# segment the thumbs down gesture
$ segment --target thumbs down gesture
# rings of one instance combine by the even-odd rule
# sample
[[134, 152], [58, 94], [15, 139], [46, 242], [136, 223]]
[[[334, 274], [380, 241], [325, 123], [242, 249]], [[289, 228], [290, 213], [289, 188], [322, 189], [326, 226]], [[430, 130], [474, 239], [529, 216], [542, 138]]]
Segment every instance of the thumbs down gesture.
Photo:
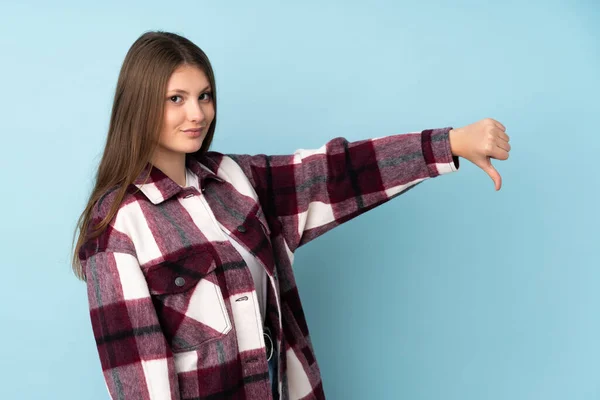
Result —
[[453, 129], [449, 132], [449, 137], [452, 154], [468, 160], [480, 168], [490, 176], [494, 183], [496, 191], [500, 190], [502, 183], [502, 178], [498, 172], [491, 163], [491, 159], [506, 160], [508, 159], [511, 147], [509, 143], [510, 138], [506, 133], [506, 128], [499, 122], [491, 118], [487, 118], [461, 128]]

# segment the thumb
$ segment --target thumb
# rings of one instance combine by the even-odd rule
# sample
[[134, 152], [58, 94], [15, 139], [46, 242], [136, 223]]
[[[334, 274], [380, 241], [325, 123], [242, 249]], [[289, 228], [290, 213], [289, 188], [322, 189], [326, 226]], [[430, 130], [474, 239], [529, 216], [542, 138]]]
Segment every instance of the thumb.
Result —
[[502, 179], [500, 175], [497, 170], [493, 166], [489, 157], [485, 157], [476, 163], [483, 171], [487, 173], [494, 182], [496, 191], [500, 190], [502, 183]]

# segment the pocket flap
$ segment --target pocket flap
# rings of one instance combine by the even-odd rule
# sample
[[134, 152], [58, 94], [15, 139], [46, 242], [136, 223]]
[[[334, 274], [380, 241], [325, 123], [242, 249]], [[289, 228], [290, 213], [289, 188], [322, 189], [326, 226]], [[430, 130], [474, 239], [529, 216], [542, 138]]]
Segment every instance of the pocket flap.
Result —
[[197, 253], [186, 254], [178, 259], [174, 260], [167, 260], [150, 268], [146, 273], [146, 279], [149, 287], [150, 293], [155, 295], [172, 294], [184, 292], [196, 286], [199, 280], [213, 271], [216, 267], [216, 263], [212, 255], [208, 252], [195, 252]]

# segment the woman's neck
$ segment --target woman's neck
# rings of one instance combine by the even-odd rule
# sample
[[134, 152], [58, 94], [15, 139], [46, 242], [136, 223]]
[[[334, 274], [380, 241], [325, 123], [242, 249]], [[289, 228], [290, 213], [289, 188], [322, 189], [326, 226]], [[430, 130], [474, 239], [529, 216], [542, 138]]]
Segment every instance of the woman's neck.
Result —
[[152, 159], [151, 163], [171, 179], [184, 188], [186, 184], [186, 155], [179, 153], [172, 153], [167, 156], [166, 154], [157, 153]]

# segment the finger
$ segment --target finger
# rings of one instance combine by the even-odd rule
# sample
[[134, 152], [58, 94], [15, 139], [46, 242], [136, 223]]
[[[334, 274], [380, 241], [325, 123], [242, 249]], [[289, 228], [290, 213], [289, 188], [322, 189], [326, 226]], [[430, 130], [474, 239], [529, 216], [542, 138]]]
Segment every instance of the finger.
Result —
[[505, 132], [501, 131], [497, 131], [497, 137], [502, 140], [508, 142], [510, 141], [510, 138]]
[[483, 169], [490, 177], [494, 183], [496, 191], [500, 190], [502, 185], [502, 179], [500, 175], [496, 169], [493, 166], [490, 161]]
[[501, 160], [505, 160], [509, 158], [509, 154], [507, 150], [504, 149], [497, 146], [496, 146], [488, 156], [495, 159]]
[[510, 144], [507, 142], [502, 140], [498, 140], [497, 142], [496, 140], [496, 146], [501, 149], [507, 152], [509, 152], [511, 148]]
[[502, 184], [502, 180], [500, 175], [498, 172], [493, 166], [489, 157], [483, 157], [485, 158], [480, 158], [472, 160], [472, 162], [484, 171], [491, 178], [494, 183], [496, 191], [500, 190]]
[[503, 124], [502, 124], [498, 121], [491, 118], [488, 119], [498, 128], [503, 132], [505, 132], [506, 129]]

